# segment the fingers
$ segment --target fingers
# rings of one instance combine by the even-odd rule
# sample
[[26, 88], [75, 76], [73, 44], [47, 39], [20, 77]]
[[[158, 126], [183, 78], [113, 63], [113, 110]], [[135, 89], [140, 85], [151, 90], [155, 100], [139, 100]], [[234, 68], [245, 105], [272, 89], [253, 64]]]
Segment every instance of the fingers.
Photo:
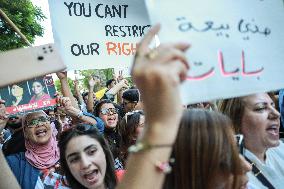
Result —
[[70, 104], [68, 103], [71, 103], [70, 98], [68, 97], [57, 96], [56, 101], [60, 108], [61, 107], [65, 107]]
[[172, 45], [162, 46], [156, 49], [157, 53], [157, 55], [153, 60], [153, 62], [159, 62], [164, 63], [169, 62], [174, 60], [178, 60], [182, 62], [186, 67], [186, 69], [189, 69], [189, 65], [186, 57], [183, 51], [187, 50], [189, 48], [189, 44], [176, 44]]
[[5, 100], [0, 99], [0, 104], [5, 104]]
[[160, 24], [157, 24], [150, 28], [150, 30], [148, 32], [141, 41], [139, 47], [138, 52], [139, 50], [138, 54], [139, 53], [142, 55], [148, 52], [149, 45], [153, 39], [155, 35], [159, 32], [160, 28]]
[[179, 61], [174, 61], [168, 64], [169, 68], [168, 70], [172, 73], [172, 74], [175, 79], [175, 82], [180, 83], [184, 81], [185, 80], [186, 80], [188, 69], [187, 67], [183, 62]]
[[4, 100], [0, 99], [0, 119], [3, 120], [7, 119], [9, 115], [6, 111], [5, 102]]

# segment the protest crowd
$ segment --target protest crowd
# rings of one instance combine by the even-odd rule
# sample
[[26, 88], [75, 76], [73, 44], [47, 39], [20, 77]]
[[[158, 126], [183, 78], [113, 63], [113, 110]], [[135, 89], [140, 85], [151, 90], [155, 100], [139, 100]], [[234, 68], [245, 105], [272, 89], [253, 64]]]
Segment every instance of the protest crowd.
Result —
[[[56, 75], [60, 82], [60, 89], [51, 93], [46, 84], [35, 79], [31, 83], [10, 85], [7, 89], [11, 95], [10, 101], [0, 98], [0, 188], [45, 189], [49, 188], [60, 189], [174, 189], [284, 189], [284, 158], [283, 127], [282, 122], [284, 118], [283, 107], [284, 90], [249, 95], [191, 104], [183, 104], [179, 88], [187, 78], [187, 74], [191, 67], [185, 53], [191, 50], [191, 45], [186, 42], [162, 43], [155, 47], [148, 47], [161, 29], [161, 24], [156, 24], [149, 29], [138, 45], [131, 69], [131, 82], [120, 73], [102, 82], [98, 76], [90, 75], [88, 79], [88, 87], [82, 90], [77, 78], [73, 79], [74, 89], [70, 88], [67, 71], [56, 72]], [[7, 113], [14, 108], [24, 104], [34, 104], [54, 101], [54, 105], [34, 110]], [[105, 90], [95, 91], [95, 86], [105, 82]]]

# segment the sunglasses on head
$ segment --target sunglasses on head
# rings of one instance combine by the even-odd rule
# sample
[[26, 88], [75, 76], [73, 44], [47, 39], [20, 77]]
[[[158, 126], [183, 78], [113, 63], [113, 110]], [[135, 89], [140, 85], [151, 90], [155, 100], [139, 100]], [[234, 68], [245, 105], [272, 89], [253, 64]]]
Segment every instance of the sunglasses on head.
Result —
[[117, 114], [118, 113], [118, 109], [114, 108], [102, 108], [100, 112], [101, 114], [105, 115], [109, 115], [110, 113]]
[[97, 131], [95, 132], [99, 133], [98, 129], [95, 126], [87, 124], [88, 123], [80, 123], [76, 125], [74, 125], [71, 127], [64, 131], [64, 133], [66, 132], [75, 131], [82, 134], [86, 134], [86, 132], [93, 132]]
[[80, 123], [82, 124], [79, 124], [72, 129], [74, 129], [78, 131], [82, 132], [90, 130], [92, 130], [96, 129], [96, 127], [92, 125], [86, 124]]
[[235, 136], [235, 140], [236, 138], [237, 145], [239, 149], [239, 153], [242, 155], [244, 155], [244, 140], [243, 142], [244, 138], [242, 134], [238, 134], [236, 135]]
[[46, 116], [40, 116], [40, 117], [29, 120], [26, 121], [26, 126], [29, 128], [36, 127], [38, 124], [48, 122], [50, 121], [50, 118]]

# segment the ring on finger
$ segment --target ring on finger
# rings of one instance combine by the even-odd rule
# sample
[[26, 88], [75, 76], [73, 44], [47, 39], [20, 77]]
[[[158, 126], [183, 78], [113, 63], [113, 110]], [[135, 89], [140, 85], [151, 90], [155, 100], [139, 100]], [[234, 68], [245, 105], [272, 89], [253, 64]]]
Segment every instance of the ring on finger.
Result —
[[157, 50], [156, 49], [152, 49], [154, 50], [151, 50], [146, 54], [145, 55], [146, 58], [150, 60], [152, 60], [156, 58], [158, 54]]

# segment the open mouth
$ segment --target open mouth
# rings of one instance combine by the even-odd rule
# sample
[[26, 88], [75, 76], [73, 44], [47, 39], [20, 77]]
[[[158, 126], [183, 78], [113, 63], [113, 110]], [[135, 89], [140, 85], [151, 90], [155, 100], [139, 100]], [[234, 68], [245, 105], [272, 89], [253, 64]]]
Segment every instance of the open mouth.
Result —
[[107, 120], [108, 122], [113, 123], [116, 121], [116, 117], [112, 116], [113, 117], [109, 117]]
[[41, 137], [46, 136], [47, 132], [47, 129], [43, 128], [36, 130], [35, 134], [36, 134], [37, 137]]
[[98, 169], [95, 169], [89, 172], [84, 174], [83, 177], [90, 185], [95, 184], [98, 180], [98, 173], [99, 173]]
[[274, 136], [279, 136], [279, 129], [278, 125], [272, 125], [270, 126], [265, 130], [269, 132], [268, 133]]

